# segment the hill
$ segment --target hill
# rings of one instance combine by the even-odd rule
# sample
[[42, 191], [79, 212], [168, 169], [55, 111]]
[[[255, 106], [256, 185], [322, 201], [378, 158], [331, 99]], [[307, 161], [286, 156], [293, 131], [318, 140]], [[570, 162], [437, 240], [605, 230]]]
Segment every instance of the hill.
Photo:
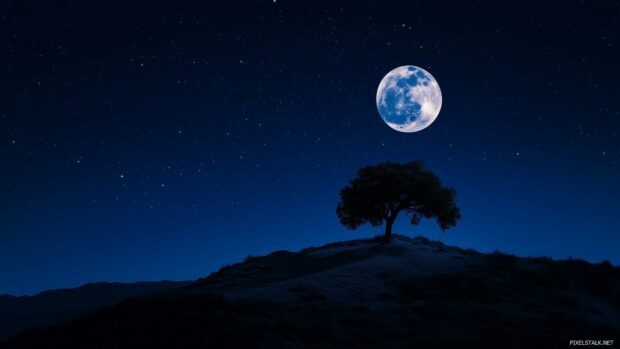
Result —
[[178, 282], [162, 281], [160, 282], [111, 283], [104, 282], [87, 284], [77, 288], [49, 290], [33, 296], [24, 296], [18, 297], [7, 295], [0, 295], [0, 342], [26, 329], [48, 326], [79, 317], [100, 308], [114, 304], [131, 297], [143, 296], [180, 287], [189, 284], [185, 282]]
[[391, 243], [383, 244], [377, 239], [357, 240], [330, 244], [297, 252], [278, 251], [263, 257], [249, 257], [243, 262], [225, 267], [206, 278], [176, 290], [156, 295], [131, 299], [70, 322], [16, 336], [4, 344], [4, 348], [194, 348], [200, 347], [303, 348], [384, 347], [390, 348], [433, 347], [476, 347], [481, 348], [566, 347], [570, 339], [620, 339], [620, 269], [607, 263], [593, 264], [578, 260], [553, 261], [547, 258], [522, 258], [500, 253], [485, 254], [449, 246], [422, 238], [413, 239], [397, 235]]

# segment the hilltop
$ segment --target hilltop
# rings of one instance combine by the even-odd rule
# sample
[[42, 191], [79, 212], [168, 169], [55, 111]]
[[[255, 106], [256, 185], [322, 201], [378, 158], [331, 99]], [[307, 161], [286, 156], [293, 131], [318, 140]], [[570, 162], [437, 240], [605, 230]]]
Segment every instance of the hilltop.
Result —
[[131, 299], [63, 324], [18, 335], [5, 343], [4, 348], [121, 348], [232, 347], [273, 348], [418, 347], [566, 347], [570, 339], [620, 339], [620, 268], [607, 263], [593, 264], [579, 260], [554, 261], [548, 258], [523, 258], [501, 253], [486, 254], [450, 246], [423, 238], [413, 238], [397, 235], [391, 243], [384, 244], [378, 239], [352, 240], [294, 252], [280, 250], [261, 257], [248, 257], [245, 261], [225, 267], [205, 278], [180, 288], [155, 295]]

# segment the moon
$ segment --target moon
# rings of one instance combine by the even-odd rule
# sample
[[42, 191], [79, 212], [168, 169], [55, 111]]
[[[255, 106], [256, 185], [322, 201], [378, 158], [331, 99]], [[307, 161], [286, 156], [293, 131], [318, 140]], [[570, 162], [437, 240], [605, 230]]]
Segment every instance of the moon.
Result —
[[386, 124], [396, 131], [409, 133], [421, 131], [433, 123], [439, 114], [442, 104], [442, 95], [438, 83], [430, 73], [419, 67], [411, 65], [405, 65], [392, 70], [382, 79], [377, 90], [376, 99], [377, 110]]

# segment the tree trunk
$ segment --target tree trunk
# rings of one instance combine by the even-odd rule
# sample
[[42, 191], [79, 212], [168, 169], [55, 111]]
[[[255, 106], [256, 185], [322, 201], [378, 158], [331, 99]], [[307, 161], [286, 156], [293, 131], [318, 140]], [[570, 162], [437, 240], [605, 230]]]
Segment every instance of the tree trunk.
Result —
[[387, 243], [391, 241], [392, 235], [392, 226], [396, 217], [396, 215], [391, 216], [393, 217], [388, 217], [386, 220], [386, 226], [385, 231], [384, 242]]

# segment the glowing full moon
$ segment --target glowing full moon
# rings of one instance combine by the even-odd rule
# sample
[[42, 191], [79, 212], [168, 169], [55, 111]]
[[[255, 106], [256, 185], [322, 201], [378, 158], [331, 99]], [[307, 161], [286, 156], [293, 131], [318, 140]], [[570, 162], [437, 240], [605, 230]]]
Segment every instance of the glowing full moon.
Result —
[[409, 65], [399, 67], [389, 72], [381, 81], [377, 90], [376, 103], [379, 114], [388, 126], [397, 131], [410, 133], [420, 131], [432, 124], [439, 114], [442, 104], [442, 95], [438, 84], [434, 77], [424, 69], [414, 66]]

